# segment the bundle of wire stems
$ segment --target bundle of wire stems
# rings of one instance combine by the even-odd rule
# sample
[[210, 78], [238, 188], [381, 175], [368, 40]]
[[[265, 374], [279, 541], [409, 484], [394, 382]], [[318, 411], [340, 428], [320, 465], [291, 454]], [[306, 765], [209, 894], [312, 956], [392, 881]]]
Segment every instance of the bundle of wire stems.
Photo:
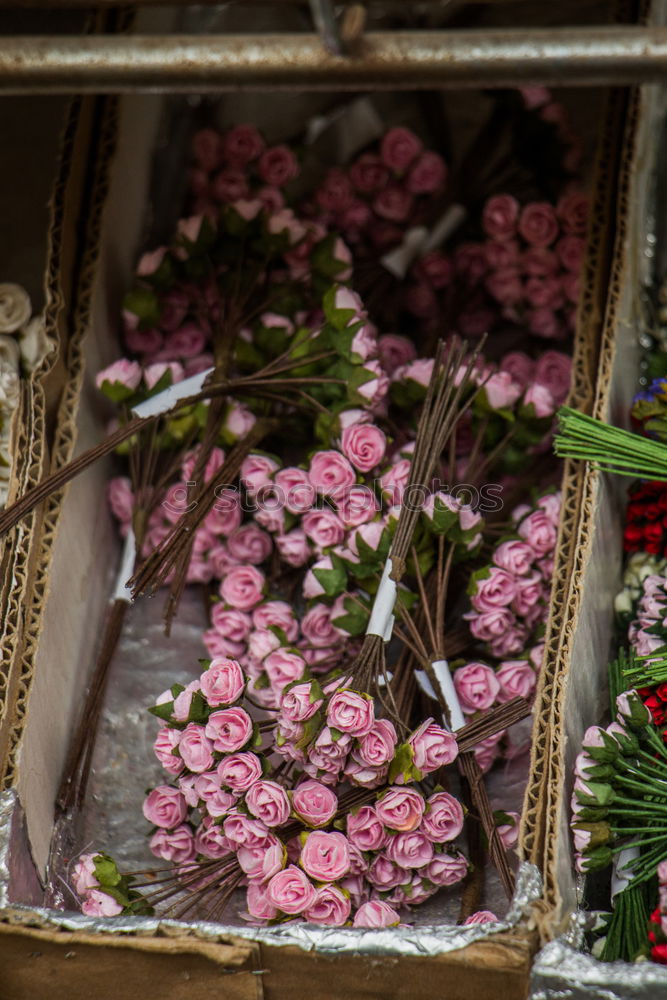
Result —
[[667, 445], [633, 432], [621, 429], [567, 407], [559, 409], [559, 432], [554, 439], [554, 448], [557, 456], [589, 461], [602, 470], [620, 475], [644, 478], [659, 481], [667, 481]]
[[[471, 402], [469, 382], [484, 340], [469, 355], [467, 343], [454, 336], [447, 345], [440, 342], [437, 348], [431, 376], [418, 423], [411, 462], [410, 477], [403, 495], [398, 521], [388, 557], [391, 561], [390, 577], [398, 584], [404, 575], [415, 529], [438, 462], [461, 417], [467, 410]], [[376, 693], [380, 677], [387, 681], [384, 637], [370, 633], [365, 636], [360, 652], [345, 672], [351, 678], [354, 688], [372, 693]]]

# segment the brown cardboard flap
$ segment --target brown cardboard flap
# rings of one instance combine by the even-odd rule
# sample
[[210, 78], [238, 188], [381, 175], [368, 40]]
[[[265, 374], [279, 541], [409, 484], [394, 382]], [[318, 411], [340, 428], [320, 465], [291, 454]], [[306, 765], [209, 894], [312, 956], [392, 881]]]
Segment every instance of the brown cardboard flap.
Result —
[[263, 995], [259, 948], [251, 942], [240, 939], [217, 942], [163, 938], [123, 937], [46, 931], [0, 923], [0, 1000], [143, 1000], [178, 1000], [195, 997], [199, 1000], [261, 1000]]
[[0, 1000], [127, 1000], [130, 996], [150, 1000], [237, 1000], [429, 1000], [470, 1000], [471, 995], [487, 1000], [522, 1000], [527, 997], [531, 958], [536, 936], [505, 934], [450, 953], [428, 957], [349, 955], [325, 955], [292, 947], [261, 947], [242, 939], [230, 938], [219, 943], [183, 938], [118, 937], [58, 932], [0, 924]]

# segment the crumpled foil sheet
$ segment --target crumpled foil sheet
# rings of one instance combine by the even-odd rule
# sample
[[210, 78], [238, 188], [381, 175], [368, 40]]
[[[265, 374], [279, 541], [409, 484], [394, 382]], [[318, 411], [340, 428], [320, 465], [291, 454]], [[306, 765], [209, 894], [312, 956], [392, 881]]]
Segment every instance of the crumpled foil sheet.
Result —
[[[87, 797], [81, 816], [77, 817], [78, 851], [97, 850], [109, 852], [124, 870], [136, 871], [159, 864], [149, 850], [141, 807], [147, 789], [164, 780], [163, 772], [151, 749], [159, 723], [146, 710], [160, 693], [176, 681], [188, 682], [196, 671], [197, 658], [206, 654], [200, 638], [207, 621], [207, 612], [200, 588], [187, 588], [169, 639], [164, 639], [161, 596], [141, 601], [129, 608], [123, 632], [111, 669], [103, 716], [99, 727]], [[273, 945], [293, 945], [335, 954], [346, 950], [376, 954], [433, 955], [453, 950], [515, 926], [542, 892], [538, 869], [526, 864], [520, 869], [516, 892], [509, 909], [496, 873], [489, 866], [481, 908], [493, 909], [503, 920], [490, 925], [456, 926], [461, 896], [454, 890], [445, 890], [409, 915], [411, 926], [399, 929], [360, 930], [317, 927], [296, 922], [275, 928], [253, 928], [241, 919], [243, 892], [228, 908], [224, 924], [203, 919], [186, 922], [156, 918], [122, 917], [102, 920], [60, 910], [28, 905], [36, 901], [26, 869], [29, 855], [20, 807], [13, 791], [0, 795], [0, 906], [11, 909], [16, 919], [74, 930], [142, 934], [161, 932], [189, 934], [212, 939], [233, 935]], [[499, 767], [490, 776], [489, 789], [493, 805], [520, 810], [528, 764], [527, 753]]]
[[532, 968], [530, 1000], [654, 1000], [667, 996], [667, 968], [649, 961], [633, 963], [620, 962], [600, 962], [590, 955], [582, 952], [564, 939], [559, 939], [546, 945], [537, 955]]

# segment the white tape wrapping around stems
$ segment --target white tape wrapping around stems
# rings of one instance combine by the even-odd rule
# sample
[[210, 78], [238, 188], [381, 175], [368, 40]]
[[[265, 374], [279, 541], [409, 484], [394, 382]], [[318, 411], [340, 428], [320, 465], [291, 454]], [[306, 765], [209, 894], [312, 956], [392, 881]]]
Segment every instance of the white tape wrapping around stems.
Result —
[[121, 557], [121, 562], [114, 591], [112, 597], [112, 601], [123, 600], [129, 603], [133, 601], [131, 588], [127, 586], [127, 582], [133, 574], [135, 562], [135, 538], [133, 530], [130, 526], [127, 535], [125, 539]]
[[625, 867], [639, 856], [639, 847], [629, 847], [619, 852], [615, 859], [612, 872], [611, 885], [611, 896], [612, 900], [620, 893], [628, 887], [632, 878], [632, 871]]
[[[439, 687], [447, 706], [450, 716], [449, 720], [443, 719], [446, 725], [454, 732], [462, 728], [466, 723], [465, 719], [449, 668], [448, 661], [444, 660], [436, 660], [431, 665]], [[434, 700], [439, 700], [436, 692], [426, 671], [420, 670], [415, 672], [418, 684], [425, 693]]]
[[388, 555], [383, 571], [373, 605], [366, 631], [366, 635], [376, 635], [382, 637], [386, 643], [391, 639], [394, 623], [394, 610], [397, 592], [397, 584], [390, 576], [392, 565], [391, 556]]
[[436, 223], [431, 230], [424, 226], [416, 226], [407, 230], [401, 244], [383, 256], [380, 261], [384, 268], [396, 277], [402, 280], [418, 256], [425, 254], [435, 249], [447, 240], [466, 218], [467, 213], [465, 207], [457, 203], [453, 203]]
[[143, 418], [167, 412], [178, 402], [201, 391], [207, 378], [215, 369], [209, 368], [201, 372], [176, 383], [133, 407], [132, 412], [136, 417]]

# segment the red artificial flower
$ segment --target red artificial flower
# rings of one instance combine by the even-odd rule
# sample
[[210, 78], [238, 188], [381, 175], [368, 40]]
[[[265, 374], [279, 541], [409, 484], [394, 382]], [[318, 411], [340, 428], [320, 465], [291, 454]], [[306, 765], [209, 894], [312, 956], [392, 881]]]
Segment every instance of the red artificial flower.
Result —
[[653, 961], [662, 964], [667, 964], [667, 944], [657, 944], [651, 950], [651, 957]]

